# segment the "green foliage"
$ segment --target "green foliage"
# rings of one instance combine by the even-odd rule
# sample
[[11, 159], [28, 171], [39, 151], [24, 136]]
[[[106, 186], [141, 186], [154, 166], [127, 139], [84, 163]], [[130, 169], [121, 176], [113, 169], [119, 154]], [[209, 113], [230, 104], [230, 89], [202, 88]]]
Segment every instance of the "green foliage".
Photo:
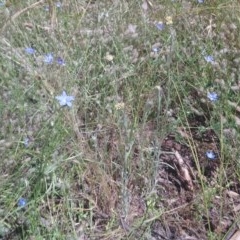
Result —
[[[36, 1], [7, 1], [5, 5], [0, 7], [0, 97], [0, 150], [1, 154], [0, 169], [0, 238], [26, 239], [137, 239], [182, 238], [179, 227], [198, 239], [222, 239], [235, 221], [233, 212], [228, 203], [229, 199], [224, 192], [231, 191], [239, 195], [238, 179], [240, 174], [238, 128], [240, 124], [239, 109], [239, 53], [240, 47], [238, 1], [207, 1], [202, 4], [192, 1], [124, 1]], [[60, 106], [56, 98], [65, 90], [69, 96], [74, 96], [73, 106]], [[209, 150], [215, 151], [217, 156], [215, 161], [208, 160], [205, 153]], [[22, 197], [27, 198], [27, 206], [19, 209], [17, 202]], [[46, 55], [52, 53], [52, 62], [46, 62]], [[156, 27], [159, 21], [165, 25], [162, 30]], [[32, 48], [36, 51], [30, 54], [25, 48]], [[215, 92], [218, 98], [210, 99]], [[179, 164], [182, 157], [184, 164]]]

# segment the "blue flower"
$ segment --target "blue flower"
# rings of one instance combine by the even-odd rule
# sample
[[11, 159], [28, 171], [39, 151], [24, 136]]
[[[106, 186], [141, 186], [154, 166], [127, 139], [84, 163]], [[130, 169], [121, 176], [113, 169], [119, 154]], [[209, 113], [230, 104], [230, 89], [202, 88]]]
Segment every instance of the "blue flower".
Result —
[[164, 23], [162, 22], [158, 22], [156, 25], [157, 29], [161, 31], [165, 28]]
[[20, 198], [17, 203], [18, 207], [22, 207], [21, 208], [26, 206], [27, 204], [27, 200], [24, 198]]
[[0, 7], [5, 6], [6, 2], [5, 4], [5, 1], [0, 1]]
[[55, 3], [55, 4], [57, 8], [61, 8], [62, 7], [62, 3], [59, 1]]
[[208, 99], [213, 102], [217, 101], [219, 97], [217, 93], [215, 92], [209, 92], [207, 95]]
[[64, 90], [62, 93], [62, 95], [54, 97], [60, 102], [58, 103], [62, 106], [66, 106], [66, 105], [70, 107], [72, 106], [72, 101], [75, 99], [74, 96], [68, 96]]
[[52, 63], [54, 58], [52, 53], [49, 53], [45, 55], [44, 58], [44, 62], [48, 64], [51, 64]]
[[199, 2], [200, 4], [205, 2], [203, 1], [205, 0], [198, 0], [198, 4]]
[[[62, 3], [59, 1], [55, 3], [55, 5], [57, 8], [61, 8], [62, 7]], [[44, 5], [44, 10], [47, 11], [49, 11], [49, 5], [45, 6]]]
[[27, 137], [24, 138], [24, 143], [25, 147], [28, 147], [29, 145], [29, 138]]
[[205, 61], [209, 63], [214, 63], [214, 57], [210, 55], [205, 55], [207, 56], [204, 56]]
[[160, 48], [158, 47], [153, 47], [152, 50], [154, 53], [158, 53], [160, 50]]
[[64, 60], [60, 57], [58, 57], [56, 61], [59, 65], [65, 66], [66, 65]]
[[25, 47], [25, 51], [27, 54], [31, 54], [29, 55], [35, 54], [36, 50], [34, 48], [28, 47], [26, 49]]
[[216, 155], [214, 151], [210, 150], [209, 150], [207, 151], [206, 152], [206, 157], [211, 160], [214, 160], [216, 157]]

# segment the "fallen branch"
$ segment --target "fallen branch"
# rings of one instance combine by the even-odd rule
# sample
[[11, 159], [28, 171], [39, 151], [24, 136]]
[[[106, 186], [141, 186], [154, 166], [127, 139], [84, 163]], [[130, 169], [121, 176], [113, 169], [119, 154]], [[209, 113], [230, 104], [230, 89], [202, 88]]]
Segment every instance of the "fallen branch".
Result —
[[192, 181], [187, 165], [185, 164], [183, 159], [178, 151], [175, 151], [175, 156], [178, 162], [177, 162], [179, 169], [180, 174], [184, 181], [186, 181], [187, 185], [188, 185], [188, 189], [192, 191], [193, 189], [193, 185]]

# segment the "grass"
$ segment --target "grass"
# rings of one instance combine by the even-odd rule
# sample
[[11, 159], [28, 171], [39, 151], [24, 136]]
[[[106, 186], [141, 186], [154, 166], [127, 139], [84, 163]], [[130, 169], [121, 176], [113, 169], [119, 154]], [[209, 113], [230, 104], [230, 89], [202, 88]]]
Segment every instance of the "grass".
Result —
[[[1, 70], [0, 93], [0, 115], [1, 119], [0, 144], [1, 157], [0, 166], [0, 235], [1, 239], [210, 239], [228, 239], [237, 231], [240, 165], [238, 161], [239, 155], [239, 81], [238, 77], [240, 44], [239, 37], [239, 4], [237, 0], [229, 1], [224, 0], [208, 1], [200, 5], [195, 1], [145, 1], [62, 1], [59, 7], [55, 1], [9, 1], [0, 8], [1, 35], [0, 54]], [[75, 97], [71, 107], [60, 105], [56, 98], [65, 90], [68, 95]], [[50, 52], [55, 57], [51, 64], [44, 63], [44, 56]], [[208, 160], [205, 152], [210, 150], [214, 151], [216, 159]], [[217, 92], [218, 98], [215, 102], [208, 99], [208, 93]], [[164, 23], [164, 30], [159, 30], [155, 24], [160, 21]], [[28, 46], [37, 51], [32, 55], [25, 52]], [[20, 198], [26, 199], [27, 205], [19, 206]], [[65, 66], [57, 63], [58, 56], [65, 61]], [[205, 56], [213, 56], [213, 62], [207, 62]]]

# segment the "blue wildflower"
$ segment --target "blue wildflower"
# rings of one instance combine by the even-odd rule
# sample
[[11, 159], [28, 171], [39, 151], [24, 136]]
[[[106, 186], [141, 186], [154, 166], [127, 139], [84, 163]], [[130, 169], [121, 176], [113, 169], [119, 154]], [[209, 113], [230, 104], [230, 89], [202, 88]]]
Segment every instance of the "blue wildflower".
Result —
[[[57, 8], [61, 8], [62, 7], [62, 3], [59, 1], [55, 3], [55, 5]], [[44, 6], [44, 9], [45, 11], [49, 11], [49, 4], [48, 6]]]
[[68, 96], [64, 90], [62, 93], [62, 95], [54, 97], [60, 102], [58, 103], [62, 106], [66, 106], [67, 105], [69, 107], [73, 106], [72, 105], [72, 101], [75, 99], [74, 96]]
[[30, 138], [26, 137], [24, 139], [24, 146], [27, 147], [29, 146], [29, 139]]
[[215, 92], [209, 92], [207, 95], [208, 99], [213, 102], [217, 101], [219, 97], [217, 93]]
[[214, 160], [216, 157], [216, 155], [214, 151], [210, 150], [209, 150], [207, 151], [206, 152], [206, 157], [211, 160]]
[[36, 50], [34, 48], [28, 47], [26, 49], [25, 47], [25, 52], [30, 55], [35, 54]]
[[59, 1], [55, 3], [55, 4], [57, 8], [61, 8], [62, 7], [62, 3]]
[[214, 63], [214, 57], [210, 55], [206, 55], [208, 56], [204, 56], [205, 61], [209, 63]]
[[5, 1], [0, 1], [0, 7], [5, 6], [6, 2], [5, 4]]
[[153, 47], [152, 50], [154, 53], [158, 53], [160, 50], [161, 49], [157, 47]]
[[162, 22], [158, 22], [156, 25], [157, 29], [161, 31], [165, 28], [164, 23]]
[[52, 63], [54, 58], [52, 53], [49, 53], [45, 55], [44, 58], [44, 62], [48, 64], [51, 64]]
[[64, 60], [60, 57], [59, 56], [56, 60], [56, 62], [60, 65], [65, 66], [66, 65]]
[[22, 208], [26, 206], [27, 204], [27, 200], [26, 199], [21, 197], [18, 201], [17, 203], [18, 207], [21, 207]]
[[200, 4], [205, 2], [203, 1], [205, 0], [198, 0], [198, 4], [199, 2]]

